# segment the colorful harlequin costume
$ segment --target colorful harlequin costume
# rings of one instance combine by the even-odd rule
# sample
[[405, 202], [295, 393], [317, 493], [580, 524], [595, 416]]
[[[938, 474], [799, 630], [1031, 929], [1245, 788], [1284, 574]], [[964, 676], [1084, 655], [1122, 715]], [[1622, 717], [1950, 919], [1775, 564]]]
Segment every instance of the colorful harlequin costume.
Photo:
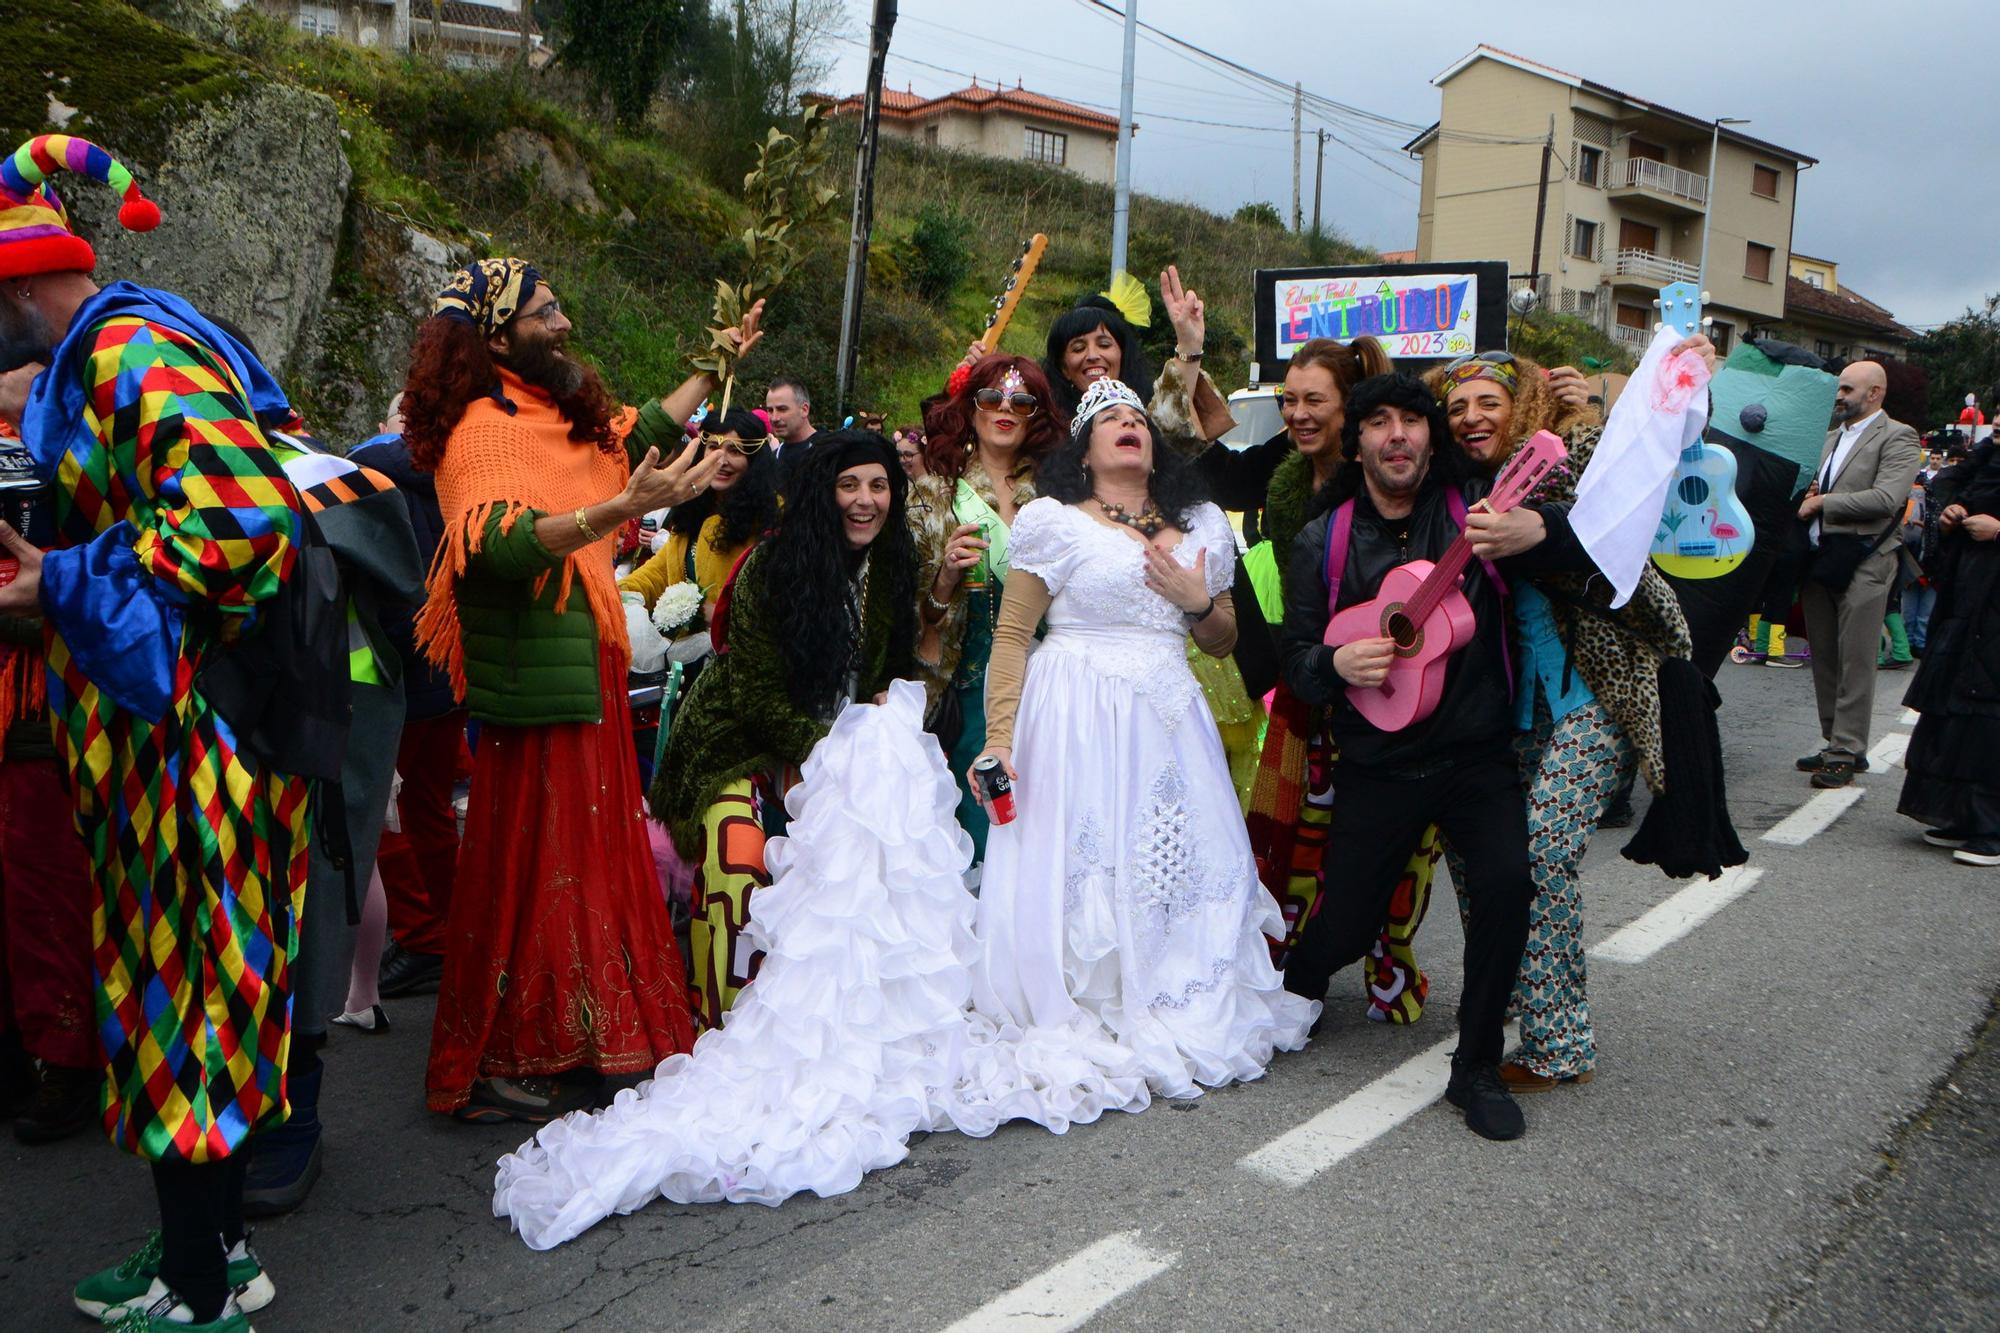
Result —
[[[30, 394], [21, 427], [40, 471], [54, 481], [57, 543], [42, 565], [41, 600], [48, 627], [48, 704], [98, 893], [92, 920], [98, 1030], [109, 1066], [103, 1121], [117, 1144], [154, 1161], [210, 1162], [233, 1154], [255, 1128], [284, 1118], [290, 976], [307, 866], [306, 785], [245, 753], [198, 686], [203, 660], [253, 624], [259, 607], [279, 593], [292, 565], [301, 502], [266, 443], [262, 428], [292, 415], [277, 384], [249, 350], [176, 296], [118, 282], [85, 300]], [[144, 230], [159, 219], [127, 172], [93, 144], [66, 136], [44, 136], [0, 164], [0, 279], [90, 270], [95, 258], [43, 181], [55, 169], [79, 171], [123, 190], [125, 225]]]

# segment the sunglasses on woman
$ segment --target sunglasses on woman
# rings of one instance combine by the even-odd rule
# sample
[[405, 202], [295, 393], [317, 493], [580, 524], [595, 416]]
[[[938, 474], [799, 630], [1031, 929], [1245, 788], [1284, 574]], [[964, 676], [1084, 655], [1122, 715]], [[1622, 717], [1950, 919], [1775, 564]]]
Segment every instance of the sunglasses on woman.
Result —
[[1488, 350], [1460, 356], [1446, 365], [1447, 374], [1471, 363], [1513, 366], [1516, 362], [1516, 357], [1510, 352], [1502, 350]]
[[996, 388], [986, 388], [975, 391], [974, 400], [977, 409], [988, 412], [998, 412], [1005, 408], [1020, 416], [1033, 415], [1039, 408], [1039, 401], [1033, 394], [1022, 391], [1007, 394]]

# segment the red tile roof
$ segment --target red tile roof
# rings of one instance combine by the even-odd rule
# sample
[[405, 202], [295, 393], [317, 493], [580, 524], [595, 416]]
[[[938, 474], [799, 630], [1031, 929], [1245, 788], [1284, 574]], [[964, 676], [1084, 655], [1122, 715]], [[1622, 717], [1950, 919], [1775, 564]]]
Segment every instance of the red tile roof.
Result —
[[1788, 274], [1785, 293], [1785, 313], [1788, 318], [1798, 317], [1828, 319], [1904, 341], [1917, 338], [1915, 331], [1899, 323], [1889, 311], [1844, 286], [1837, 292], [1830, 292]]
[[[1004, 111], [1115, 135], [1118, 130], [1117, 116], [1024, 89], [995, 87], [977, 84], [930, 99], [907, 91], [884, 90], [882, 100], [884, 118], [905, 121], [922, 121], [955, 110], [981, 115]], [[822, 98], [834, 114], [858, 113], [864, 101], [859, 94], [838, 99]]]

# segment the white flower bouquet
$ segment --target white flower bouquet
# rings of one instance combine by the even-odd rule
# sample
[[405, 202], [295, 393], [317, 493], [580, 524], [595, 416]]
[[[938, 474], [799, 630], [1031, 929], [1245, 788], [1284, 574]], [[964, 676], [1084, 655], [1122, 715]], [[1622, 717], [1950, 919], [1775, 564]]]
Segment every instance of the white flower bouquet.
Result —
[[662, 636], [671, 638], [678, 631], [692, 621], [703, 604], [703, 595], [700, 586], [690, 580], [668, 586], [655, 603], [652, 614], [653, 624]]

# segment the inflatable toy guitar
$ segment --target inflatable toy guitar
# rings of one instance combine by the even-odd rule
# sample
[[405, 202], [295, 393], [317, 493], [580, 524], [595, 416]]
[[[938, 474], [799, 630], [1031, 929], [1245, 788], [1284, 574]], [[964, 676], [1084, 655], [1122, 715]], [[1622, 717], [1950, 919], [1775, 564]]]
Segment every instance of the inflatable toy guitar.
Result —
[[989, 354], [995, 349], [1036, 271], [1049, 242], [1046, 234], [1036, 233], [1024, 245], [1021, 254], [1012, 263], [1010, 273], [1000, 293], [993, 302], [994, 312], [988, 317], [986, 330], [978, 340]]
[[[1754, 525], [1736, 492], [1737, 460], [1728, 448], [1698, 440], [1682, 452], [1650, 554], [1654, 562], [1666, 574], [1689, 581], [1716, 578], [1732, 572], [1747, 558], [1754, 540]], [[1691, 283], [1674, 283], [1660, 289], [1657, 303], [1664, 323], [1691, 337], [1707, 323], [1701, 312], [1701, 295]]]
[[[1438, 562], [1415, 560], [1389, 571], [1374, 599], [1339, 612], [1329, 623], [1323, 642], [1336, 647], [1364, 639], [1389, 638], [1397, 644], [1386, 681], [1376, 687], [1348, 686], [1347, 696], [1364, 718], [1381, 731], [1399, 731], [1425, 719], [1436, 709], [1443, 690], [1449, 657], [1472, 640], [1476, 628], [1475, 613], [1458, 584], [1472, 553], [1469, 541], [1462, 531]], [[1527, 440], [1507, 462], [1480, 507], [1494, 513], [1504, 513], [1526, 500], [1552, 469], [1568, 457], [1561, 438], [1543, 430]]]

